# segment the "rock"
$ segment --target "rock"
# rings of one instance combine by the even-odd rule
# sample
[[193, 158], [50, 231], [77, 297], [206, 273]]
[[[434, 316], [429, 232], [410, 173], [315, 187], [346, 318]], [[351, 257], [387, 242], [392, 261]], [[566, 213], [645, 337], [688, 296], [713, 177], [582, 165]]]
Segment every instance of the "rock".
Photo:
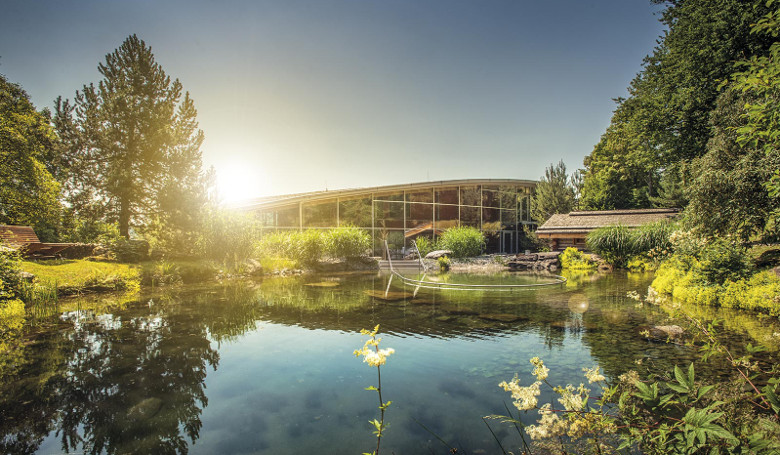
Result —
[[28, 272], [23, 271], [19, 273], [19, 278], [23, 281], [27, 282], [31, 282], [35, 279], [35, 275], [29, 272]]
[[263, 274], [263, 267], [259, 262], [255, 260], [250, 258], [245, 261], [245, 269], [247, 274], [251, 276], [259, 276]]
[[543, 252], [537, 253], [538, 259], [539, 260], [548, 260], [553, 259], [557, 260], [561, 253], [560, 251], [556, 251], [552, 252]]
[[162, 400], [155, 397], [151, 397], [143, 400], [130, 408], [127, 415], [130, 419], [139, 420], [147, 420], [155, 416], [159, 411], [162, 405]]
[[479, 314], [478, 316], [480, 319], [499, 322], [503, 322], [510, 323], [524, 320], [528, 319], [524, 317], [512, 314], [508, 314], [502, 313], [498, 314], [494, 314]]
[[513, 259], [514, 261], [523, 262], [534, 262], [538, 260], [538, 255], [536, 254], [527, 254], [529, 255], [521, 254], [517, 254]]
[[669, 340], [675, 342], [679, 342], [685, 333], [682, 327], [675, 325], [667, 325], [663, 326], [652, 326], [640, 332], [646, 340], [665, 341]]
[[453, 251], [449, 250], [437, 250], [429, 253], [424, 257], [427, 259], [437, 259], [444, 256], [451, 256]]
[[365, 290], [364, 292], [365, 294], [377, 299], [389, 302], [403, 300], [412, 297], [412, 293], [401, 291], [391, 291], [387, 292], [379, 290]]

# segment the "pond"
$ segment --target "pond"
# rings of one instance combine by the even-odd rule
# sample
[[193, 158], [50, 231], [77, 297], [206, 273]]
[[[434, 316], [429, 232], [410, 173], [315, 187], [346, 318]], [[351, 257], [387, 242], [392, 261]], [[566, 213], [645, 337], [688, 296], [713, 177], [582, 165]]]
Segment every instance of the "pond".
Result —
[[[382, 444], [382, 454], [448, 453], [440, 439], [463, 453], [501, 453], [482, 416], [507, 413], [510, 397], [496, 385], [518, 373], [523, 385], [532, 382], [530, 358], [539, 355], [551, 370], [549, 381], [560, 384], [583, 382], [582, 368], [600, 365], [610, 379], [631, 369], [686, 364], [697, 356], [691, 347], [645, 340], [638, 332], [648, 325], [673, 323], [667, 310], [626, 297], [629, 290], [644, 295], [652, 275], [618, 273], [572, 277], [566, 285], [514, 292], [454, 291], [409, 288], [381, 273], [271, 278], [256, 282], [235, 282], [168, 289], [136, 297], [112, 309], [101, 302], [76, 301], [64, 304], [55, 315], [34, 321], [15, 357], [0, 360], [0, 449], [6, 453], [131, 453], [340, 454], [370, 452], [376, 444], [368, 421], [378, 416], [376, 393], [363, 389], [376, 383], [376, 371], [352, 354], [366, 339], [358, 331], [380, 324], [381, 346], [396, 349], [382, 370], [383, 399], [393, 401], [386, 414], [387, 429]], [[772, 335], [780, 330], [758, 316], [741, 313], [727, 313], [725, 335], [736, 340], [766, 340], [774, 350]], [[493, 419], [490, 426], [507, 449], [521, 446], [516, 430]], [[479, 282], [481, 277], [448, 275], [434, 278], [456, 282]], [[504, 275], [499, 282], [533, 282], [537, 277]], [[697, 309], [697, 317], [710, 318], [725, 315], [713, 309]], [[522, 420], [532, 424], [535, 414], [527, 414]], [[707, 374], [722, 374], [715, 366]], [[552, 396], [543, 390], [542, 401]]]

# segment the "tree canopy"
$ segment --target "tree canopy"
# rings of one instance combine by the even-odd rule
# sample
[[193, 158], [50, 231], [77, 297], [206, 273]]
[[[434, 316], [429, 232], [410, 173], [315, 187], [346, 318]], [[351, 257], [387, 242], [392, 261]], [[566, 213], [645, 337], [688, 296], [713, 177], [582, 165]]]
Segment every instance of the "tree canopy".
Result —
[[576, 186], [577, 177], [570, 178], [567, 173], [565, 164], [561, 161], [556, 165], [550, 164], [545, 171], [545, 176], [541, 178], [539, 182], [536, 186], [535, 193], [531, 201], [531, 217], [541, 224], [548, 219], [554, 214], [559, 213], [569, 213], [575, 206], [577, 189]]
[[67, 172], [66, 195], [77, 215], [98, 217], [118, 224], [121, 235], [128, 237], [130, 228], [155, 221], [185, 227], [191, 222], [189, 214], [198, 212], [197, 207], [207, 199], [208, 175], [203, 171], [200, 148], [204, 137], [196, 119], [197, 112], [188, 93], [182, 94], [182, 84], [176, 79], [172, 80], [155, 60], [152, 49], [136, 36], [131, 35], [97, 67], [103, 78], [96, 85], [90, 83], [77, 92], [73, 102], [57, 99], [55, 123], [64, 143], [63, 152], [68, 158], [71, 171]]
[[628, 98], [619, 99], [610, 125], [593, 151], [585, 160], [585, 179], [582, 199], [584, 207], [592, 209], [614, 209], [644, 207], [652, 205], [667, 206], [681, 201], [679, 188], [673, 189], [675, 185], [683, 184], [685, 164], [706, 153], [708, 143], [712, 137], [711, 116], [717, 105], [721, 84], [739, 69], [739, 62], [746, 58], [765, 55], [774, 40], [768, 36], [751, 33], [751, 27], [770, 10], [765, 1], [719, 0], [657, 1], [667, 4], [660, 21], [668, 28], [651, 54], [646, 57], [642, 69], [630, 84]]
[[0, 224], [11, 224], [32, 225], [42, 240], [52, 240], [55, 235], [59, 214], [59, 185], [45, 165], [56, 149], [56, 136], [50, 125], [47, 113], [36, 111], [27, 94], [19, 85], [9, 82], [5, 76], [0, 74]]

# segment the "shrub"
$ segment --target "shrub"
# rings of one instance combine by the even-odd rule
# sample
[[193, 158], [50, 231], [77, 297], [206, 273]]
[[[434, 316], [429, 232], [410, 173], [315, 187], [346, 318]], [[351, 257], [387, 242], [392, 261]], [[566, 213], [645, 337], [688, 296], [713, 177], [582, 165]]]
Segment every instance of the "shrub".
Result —
[[437, 263], [440, 269], [440, 271], [445, 272], [450, 270], [451, 266], [451, 260], [446, 256], [442, 256], [437, 259]]
[[145, 240], [133, 240], [122, 237], [118, 237], [110, 242], [106, 245], [112, 257], [120, 262], [131, 263], [137, 263], [148, 259], [149, 245]]
[[300, 263], [309, 265], [315, 263], [320, 260], [325, 249], [325, 236], [320, 230], [308, 230], [301, 232], [296, 231], [271, 233], [265, 235], [257, 242], [254, 250], [256, 255], [261, 258], [280, 258], [292, 260]]
[[445, 230], [441, 235], [438, 242], [438, 247], [452, 251], [452, 255], [457, 258], [479, 256], [485, 250], [485, 241], [484, 234], [479, 230], [473, 227], [456, 227]]
[[354, 258], [367, 256], [371, 248], [371, 238], [367, 232], [362, 229], [352, 226], [344, 226], [328, 230], [325, 234], [325, 244], [328, 255], [334, 258]]
[[561, 267], [565, 269], [576, 270], [581, 270], [596, 268], [596, 263], [592, 261], [590, 255], [584, 254], [576, 248], [568, 246], [560, 256]]
[[19, 278], [21, 260], [18, 251], [5, 247], [0, 242], [0, 300], [17, 298], [19, 294], [20, 276]]
[[701, 261], [701, 270], [704, 276], [710, 283], [719, 284], [723, 283], [727, 280], [736, 281], [749, 276], [753, 270], [752, 262], [749, 256], [746, 249], [735, 243], [726, 239], [718, 238], [709, 243], [703, 250], [700, 255]]
[[628, 261], [635, 253], [634, 244], [631, 231], [628, 227], [619, 224], [596, 229], [587, 235], [587, 244], [590, 250], [594, 251], [608, 262], [616, 267], [624, 267]]
[[550, 245], [545, 239], [540, 239], [535, 231], [531, 230], [528, 226], [524, 225], [522, 229], [522, 234], [520, 237], [520, 250], [523, 251], [528, 250], [532, 252], [546, 252], [551, 251]]
[[426, 237], [421, 236], [414, 240], [418, 250], [421, 256], [424, 257], [429, 253], [435, 250], [436, 246], [434, 242], [430, 239]]
[[292, 257], [304, 264], [315, 264], [321, 259], [325, 250], [325, 236], [323, 232], [318, 230], [307, 230], [300, 233], [291, 234], [293, 238], [297, 239], [298, 250], [296, 255]]

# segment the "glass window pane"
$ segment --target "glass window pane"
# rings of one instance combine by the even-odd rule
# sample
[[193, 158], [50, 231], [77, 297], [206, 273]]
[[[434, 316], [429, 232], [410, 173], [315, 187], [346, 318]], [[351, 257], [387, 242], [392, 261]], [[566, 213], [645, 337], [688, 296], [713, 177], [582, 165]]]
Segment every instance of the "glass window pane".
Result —
[[300, 227], [299, 220], [299, 209], [298, 205], [291, 206], [282, 208], [276, 210], [276, 226], [284, 228], [296, 228], [296, 229]]
[[340, 225], [352, 225], [365, 228], [371, 228], [372, 223], [371, 214], [371, 198], [360, 198], [362, 199], [342, 200], [339, 201], [339, 221]]
[[499, 194], [500, 202], [499, 206], [504, 209], [509, 209], [514, 210], [516, 209], [517, 197], [516, 193], [501, 192], [497, 194]]
[[481, 194], [479, 186], [472, 186], [468, 187], [461, 187], [460, 190], [461, 195], [461, 199], [460, 203], [463, 205], [470, 205], [477, 206], [481, 205]]
[[480, 228], [480, 208], [476, 207], [468, 207], [462, 206], [460, 213], [460, 224], [463, 226], [470, 226]]
[[439, 232], [458, 225], [458, 206], [452, 205], [436, 205], [435, 207], [436, 216], [435, 225], [437, 232]]
[[501, 210], [501, 219], [502, 229], [507, 230], [514, 230], [517, 222], [516, 210]]
[[387, 241], [391, 254], [394, 259], [399, 259], [403, 256], [402, 252], [405, 242], [404, 234], [403, 230], [399, 230], [377, 229], [374, 238], [374, 254], [382, 257], [386, 257], [385, 246], [385, 240]]
[[404, 229], [404, 202], [394, 202], [374, 201], [375, 219], [375, 228], [395, 228]]
[[500, 218], [500, 210], [491, 208], [482, 208], [482, 230], [492, 232], [500, 230], [501, 225]]
[[483, 188], [482, 195], [483, 195], [482, 200], [482, 205], [486, 207], [499, 207], [499, 203], [500, 201], [499, 197], [499, 193], [495, 191], [487, 190]]
[[485, 190], [494, 191], [498, 191], [499, 189], [499, 187], [495, 185], [483, 185], [482, 189]]
[[271, 228], [275, 227], [275, 211], [262, 211], [257, 213], [256, 214], [256, 218], [260, 226], [264, 228]]
[[407, 192], [406, 195], [406, 199], [408, 202], [431, 203], [433, 202], [433, 190], [427, 190], [423, 191]]
[[374, 200], [391, 201], [397, 201], [402, 202], [404, 199], [403, 192], [394, 192], [392, 193], [378, 193], [374, 195]]
[[323, 202], [311, 203], [304, 204], [303, 209], [303, 213], [304, 227], [336, 227], [337, 208], [335, 199], [334, 199]]
[[518, 193], [517, 192], [517, 187], [513, 185], [503, 185], [498, 187], [499, 191], [514, 194]]
[[457, 188], [452, 188], [448, 189], [444, 189], [436, 190], [436, 202], [442, 204], [458, 204], [458, 193]]
[[433, 213], [433, 204], [422, 204], [410, 203], [405, 205], [407, 210], [406, 219], [406, 229], [419, 229], [424, 228], [431, 229], [432, 227]]

